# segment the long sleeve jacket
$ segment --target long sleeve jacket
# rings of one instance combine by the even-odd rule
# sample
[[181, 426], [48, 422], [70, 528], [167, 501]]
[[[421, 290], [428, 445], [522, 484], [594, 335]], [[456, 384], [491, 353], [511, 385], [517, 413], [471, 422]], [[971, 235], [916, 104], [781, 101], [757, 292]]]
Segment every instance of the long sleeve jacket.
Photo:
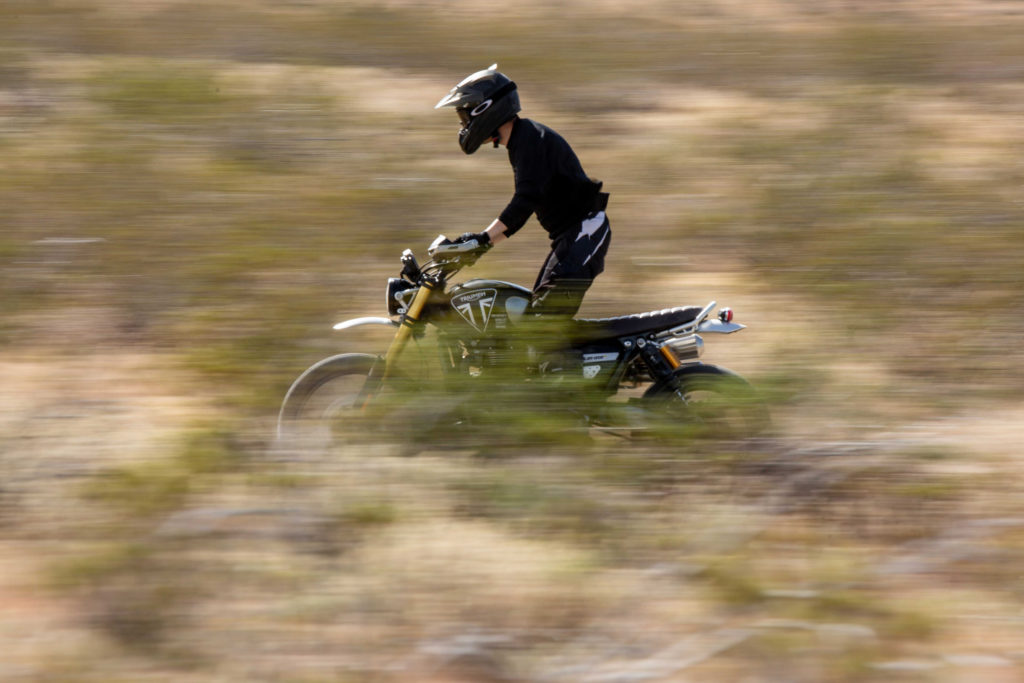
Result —
[[591, 179], [586, 175], [577, 157], [565, 139], [549, 127], [528, 119], [516, 119], [507, 146], [509, 159], [514, 172], [515, 194], [499, 217], [507, 228], [506, 235], [510, 236], [519, 230], [533, 213], [553, 241], [568, 231], [577, 229], [584, 218], [595, 209], [602, 183]]

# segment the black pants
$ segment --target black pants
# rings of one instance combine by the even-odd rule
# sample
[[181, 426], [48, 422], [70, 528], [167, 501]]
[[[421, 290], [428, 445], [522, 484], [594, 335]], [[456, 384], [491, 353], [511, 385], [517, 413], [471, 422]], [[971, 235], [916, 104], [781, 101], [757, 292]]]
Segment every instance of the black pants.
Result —
[[578, 231], [568, 233], [555, 240], [552, 249], [539, 273], [533, 289], [531, 311], [537, 315], [571, 318], [578, 312], [585, 294], [595, 279], [604, 269], [604, 262], [610, 243], [611, 235], [610, 224], [604, 212], [600, 210], [583, 220]]

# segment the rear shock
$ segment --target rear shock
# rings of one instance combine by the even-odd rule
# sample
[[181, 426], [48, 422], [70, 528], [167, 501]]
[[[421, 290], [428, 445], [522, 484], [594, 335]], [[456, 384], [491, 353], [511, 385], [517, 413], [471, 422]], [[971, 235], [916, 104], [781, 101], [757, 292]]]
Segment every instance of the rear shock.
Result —
[[675, 376], [675, 369], [682, 365], [671, 350], [664, 346], [659, 346], [641, 337], [636, 340], [639, 355], [651, 376], [652, 380], [656, 382], [662, 382], [674, 392], [680, 395], [680, 385]]

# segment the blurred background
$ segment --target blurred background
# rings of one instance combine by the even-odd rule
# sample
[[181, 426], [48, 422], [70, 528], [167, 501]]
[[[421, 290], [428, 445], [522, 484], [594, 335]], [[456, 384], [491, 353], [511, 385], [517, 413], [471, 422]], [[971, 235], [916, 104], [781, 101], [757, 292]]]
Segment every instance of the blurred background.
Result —
[[[0, 6], [0, 679], [16, 681], [1015, 681], [1024, 677], [1024, 480], [1021, 475], [1024, 246], [1024, 4], [1010, 0], [587, 2], [456, 0], [4, 0]], [[306, 453], [275, 448], [272, 428], [281, 397], [302, 369], [333, 352], [382, 352], [387, 337], [330, 331], [339, 319], [383, 314], [383, 287], [406, 247], [422, 255], [434, 236], [483, 229], [511, 197], [513, 179], [504, 150], [459, 151], [455, 115], [432, 107], [457, 81], [494, 62], [518, 83], [525, 114], [560, 131], [611, 195], [613, 249], [580, 315], [598, 317], [718, 300], [750, 328], [709, 345], [706, 359], [744, 373], [770, 398], [776, 429], [758, 441], [651, 444], [530, 442], [483, 456], [472, 449], [399, 458], [365, 443]], [[471, 273], [530, 285], [546, 253], [544, 234], [533, 222]]]

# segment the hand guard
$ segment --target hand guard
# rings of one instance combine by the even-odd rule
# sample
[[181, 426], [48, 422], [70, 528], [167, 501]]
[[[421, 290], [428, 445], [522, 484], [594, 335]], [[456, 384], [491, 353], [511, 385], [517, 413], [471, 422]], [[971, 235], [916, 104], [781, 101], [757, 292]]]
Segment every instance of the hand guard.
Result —
[[493, 245], [488, 234], [484, 232], [475, 233], [467, 232], [455, 240], [455, 244], [467, 243], [475, 240], [479, 246], [472, 251], [465, 253], [461, 258], [462, 263], [468, 266], [472, 266], [485, 253], [493, 247]]

